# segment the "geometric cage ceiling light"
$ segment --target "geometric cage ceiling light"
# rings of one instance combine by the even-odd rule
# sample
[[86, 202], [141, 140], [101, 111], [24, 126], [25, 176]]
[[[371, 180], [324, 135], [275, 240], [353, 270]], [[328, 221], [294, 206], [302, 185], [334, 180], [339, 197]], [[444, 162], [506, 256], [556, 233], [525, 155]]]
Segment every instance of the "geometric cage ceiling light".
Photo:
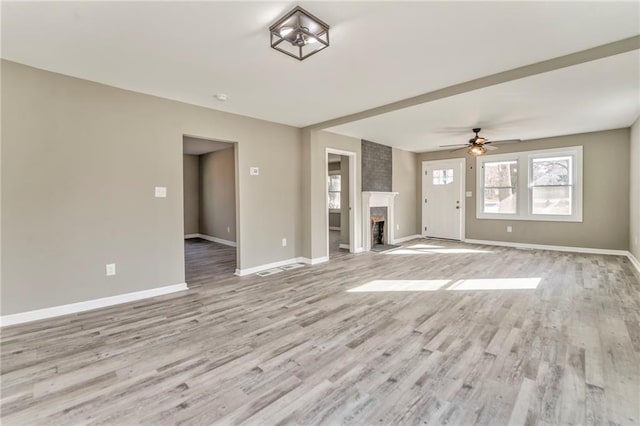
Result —
[[271, 47], [277, 50], [301, 61], [322, 50], [329, 46], [329, 25], [325, 23], [299, 6], [298, 6], [277, 21], [269, 28], [271, 40]]

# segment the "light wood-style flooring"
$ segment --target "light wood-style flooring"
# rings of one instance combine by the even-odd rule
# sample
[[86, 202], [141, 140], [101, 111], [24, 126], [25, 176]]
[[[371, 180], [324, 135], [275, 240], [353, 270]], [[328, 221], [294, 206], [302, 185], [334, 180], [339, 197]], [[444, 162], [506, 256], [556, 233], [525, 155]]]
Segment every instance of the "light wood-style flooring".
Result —
[[221, 279], [233, 276], [236, 269], [236, 248], [199, 238], [192, 238], [190, 239], [185, 239], [185, 278], [189, 287], [192, 288], [199, 286], [205, 283], [217, 282]]
[[1, 402], [2, 424], [114, 424], [118, 425], [307, 424], [589, 425], [640, 425], [640, 276], [625, 257], [524, 250], [417, 239], [392, 253], [343, 255], [326, 264], [305, 267], [262, 278], [255, 276], [242, 277], [192, 270], [196, 285], [189, 291], [95, 311], [2, 329]]

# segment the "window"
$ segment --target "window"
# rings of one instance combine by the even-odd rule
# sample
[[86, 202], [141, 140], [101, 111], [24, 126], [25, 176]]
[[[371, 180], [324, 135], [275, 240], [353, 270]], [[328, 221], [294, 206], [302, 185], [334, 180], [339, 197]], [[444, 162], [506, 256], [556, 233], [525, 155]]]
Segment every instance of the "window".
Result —
[[582, 147], [564, 148], [477, 157], [477, 219], [500, 219], [566, 221], [582, 222]]
[[338, 174], [332, 174], [328, 176], [328, 208], [331, 210], [340, 210], [341, 186], [341, 176]]
[[440, 185], [451, 184], [453, 181], [453, 169], [439, 169], [433, 171], [433, 185]]
[[483, 170], [484, 190], [483, 213], [490, 213], [513, 214], [517, 213], [517, 160], [508, 160], [504, 161], [485, 162]]
[[530, 158], [530, 162], [531, 214], [563, 215], [571, 215], [572, 211], [572, 166], [573, 160], [571, 156], [564, 156], [562, 157], [536, 158], [534, 157]]

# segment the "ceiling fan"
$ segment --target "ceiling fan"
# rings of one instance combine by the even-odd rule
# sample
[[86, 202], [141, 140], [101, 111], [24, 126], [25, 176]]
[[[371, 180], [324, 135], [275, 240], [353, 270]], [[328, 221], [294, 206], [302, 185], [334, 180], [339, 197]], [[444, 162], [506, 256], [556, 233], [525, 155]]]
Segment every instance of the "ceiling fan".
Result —
[[494, 146], [487, 146], [490, 144], [496, 144], [513, 143], [520, 142], [520, 139], [505, 140], [495, 141], [491, 141], [478, 135], [482, 128], [475, 128], [471, 130], [476, 134], [465, 144], [460, 144], [442, 145], [439, 147], [461, 147], [450, 152], [454, 152], [466, 148], [468, 153], [472, 155], [479, 156], [485, 154], [489, 150], [494, 150], [498, 148]]

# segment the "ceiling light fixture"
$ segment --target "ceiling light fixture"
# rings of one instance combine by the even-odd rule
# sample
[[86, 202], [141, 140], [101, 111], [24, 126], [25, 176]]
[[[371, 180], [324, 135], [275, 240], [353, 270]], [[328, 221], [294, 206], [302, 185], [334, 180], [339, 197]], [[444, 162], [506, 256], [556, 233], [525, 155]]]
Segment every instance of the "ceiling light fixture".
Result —
[[271, 47], [277, 50], [301, 61], [329, 46], [329, 25], [325, 23], [300, 7], [298, 6], [277, 21], [269, 28], [271, 40]]
[[467, 150], [469, 154], [476, 156], [480, 156], [486, 153], [488, 151], [487, 150], [482, 144], [478, 144], [474, 143], [474, 144], [470, 146]]

